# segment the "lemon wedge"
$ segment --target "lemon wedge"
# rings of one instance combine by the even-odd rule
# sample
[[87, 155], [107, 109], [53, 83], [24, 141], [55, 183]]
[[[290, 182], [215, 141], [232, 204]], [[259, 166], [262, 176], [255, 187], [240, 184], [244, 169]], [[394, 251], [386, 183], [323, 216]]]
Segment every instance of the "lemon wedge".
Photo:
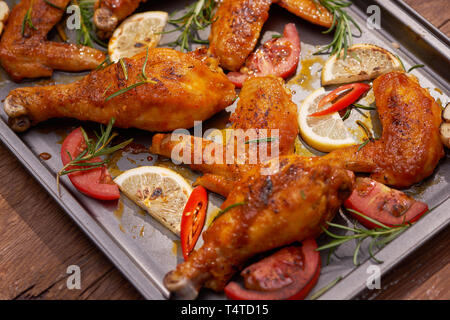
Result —
[[323, 87], [311, 93], [304, 101], [300, 107], [298, 117], [298, 121], [301, 135], [303, 139], [307, 144], [316, 149], [323, 152], [330, 152], [334, 150], [356, 144], [358, 144], [349, 132], [340, 116], [337, 112], [328, 115], [315, 117], [308, 116], [318, 111], [318, 103], [325, 95], [325, 90]]
[[124, 20], [118, 28], [114, 32], [108, 44], [108, 51], [111, 61], [116, 62], [121, 58], [127, 57], [131, 57], [143, 51], [157, 46], [161, 38], [161, 33], [164, 29], [168, 20], [168, 13], [160, 11], [150, 11], [146, 12], [135, 14]]
[[113, 180], [125, 195], [173, 232], [178, 235], [180, 234], [180, 226], [182, 214], [187, 201], [192, 191], [191, 185], [180, 175], [174, 171], [166, 168], [155, 166], [144, 166], [132, 169], [126, 171]]
[[337, 54], [330, 57], [325, 64], [322, 71], [322, 85], [340, 84], [347, 83], [372, 80], [381, 75], [391, 71], [403, 71], [402, 64], [396, 56], [387, 50], [372, 44], [356, 44], [348, 48], [346, 59], [338, 58]]

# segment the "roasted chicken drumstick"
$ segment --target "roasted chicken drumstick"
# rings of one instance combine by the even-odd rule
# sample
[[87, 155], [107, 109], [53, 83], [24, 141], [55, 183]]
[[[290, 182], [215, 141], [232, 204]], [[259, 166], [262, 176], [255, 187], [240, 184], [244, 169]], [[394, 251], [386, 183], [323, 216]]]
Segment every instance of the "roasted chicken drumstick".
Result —
[[408, 187], [421, 181], [432, 174], [438, 163], [444, 155], [443, 145], [440, 139], [439, 128], [441, 121], [441, 109], [426, 89], [422, 88], [415, 77], [401, 72], [392, 72], [379, 77], [374, 81], [373, 86], [377, 108], [383, 131], [380, 139], [370, 142], [363, 147], [357, 146], [336, 150], [325, 156], [325, 159], [344, 160], [347, 169], [357, 172], [370, 172], [372, 178], [382, 183], [400, 188]]
[[[95, 69], [105, 58], [105, 54], [98, 50], [88, 47], [72, 44], [52, 42], [47, 40], [47, 35], [50, 31], [62, 18], [64, 11], [50, 5], [43, 0], [22, 0], [12, 11], [0, 41], [0, 60], [1, 64], [15, 82], [27, 78], [50, 77], [54, 69], [68, 71], [81, 71]], [[51, 0], [52, 4], [64, 9], [71, 0]], [[28, 14], [30, 20], [24, 20]], [[27, 21], [31, 21], [31, 25]]]
[[[207, 153], [203, 152], [203, 161], [194, 163], [194, 146], [196, 142], [202, 146], [202, 150], [208, 149], [223, 150], [238, 141], [228, 141], [227, 146], [197, 137], [190, 137], [181, 141], [173, 141], [172, 134], [158, 134], [153, 137], [152, 152], [171, 158], [177, 161], [183, 161], [185, 154], [174, 152], [175, 148], [186, 150], [189, 154], [191, 169], [206, 173], [195, 182], [226, 197], [234, 182], [238, 181], [244, 173], [257, 164], [250, 164], [248, 156], [252, 147], [257, 148], [261, 145], [268, 145], [267, 155], [270, 157], [273, 153], [270, 149], [272, 145], [279, 149], [277, 156], [293, 154], [294, 148], [294, 141], [299, 132], [297, 120], [297, 108], [291, 99], [291, 95], [285, 87], [283, 79], [270, 76], [252, 78], [246, 81], [241, 91], [236, 109], [230, 119], [232, 132], [238, 133], [239, 129], [244, 134], [255, 128], [255, 134], [260, 134], [259, 129], [267, 129], [265, 134], [268, 138], [274, 134], [273, 130], [278, 130], [278, 139], [269, 144], [262, 141], [245, 145], [246, 150], [237, 151], [233, 146], [234, 159], [238, 159], [238, 155], [246, 155], [245, 163], [239, 164], [235, 162], [227, 164], [226, 152], [222, 152], [222, 158], [220, 164]], [[244, 137], [247, 141], [258, 139], [258, 137]], [[259, 154], [258, 149], [253, 149], [253, 153]], [[257, 162], [261, 162], [259, 158]]]
[[187, 261], [177, 266], [176, 270], [167, 274], [164, 280], [165, 285], [177, 298], [192, 299], [196, 297], [201, 286], [205, 286], [216, 291], [222, 291], [229, 280], [240, 269], [247, 260], [256, 254], [319, 235], [326, 221], [330, 221], [344, 200], [349, 196], [353, 186], [354, 177], [351, 172], [331, 165], [326, 161], [308, 159], [293, 155], [279, 158], [279, 171], [271, 175], [261, 175], [261, 168], [255, 167], [238, 182], [221, 208], [239, 204], [217, 218], [203, 234], [204, 244], [199, 250], [193, 252]]
[[[124, 67], [119, 63], [113, 64], [101, 70], [94, 71], [82, 79], [71, 84], [37, 87], [18, 88], [10, 92], [4, 103], [5, 112], [9, 115], [10, 126], [16, 131], [24, 131], [32, 124], [36, 124], [50, 118], [67, 117], [107, 124], [112, 117], [116, 118], [115, 126], [124, 128], [133, 127], [150, 131], [169, 131], [179, 128], [191, 128], [196, 120], [205, 120], [234, 102], [236, 94], [233, 85], [218, 66], [216, 60], [202, 55], [202, 49], [186, 54], [170, 49], [156, 48], [148, 50], [148, 57], [145, 52], [130, 59], [124, 59]], [[143, 81], [146, 76], [148, 82]]]

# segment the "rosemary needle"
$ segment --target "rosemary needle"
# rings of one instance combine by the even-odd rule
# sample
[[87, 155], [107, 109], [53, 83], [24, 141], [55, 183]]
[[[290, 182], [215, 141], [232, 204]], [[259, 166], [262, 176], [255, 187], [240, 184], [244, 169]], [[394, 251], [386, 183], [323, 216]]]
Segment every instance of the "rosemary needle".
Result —
[[230, 210], [238, 206], [241, 206], [246, 204], [246, 202], [239, 202], [234, 204], [233, 204], [222, 210], [220, 210], [218, 214], [214, 217], [213, 222], [219, 217]]
[[338, 277], [327, 285], [316, 292], [310, 297], [310, 300], [315, 300], [321, 296], [326, 292], [336, 285], [338, 282], [342, 280], [342, 277], [340, 276]]
[[54, 8], [58, 9], [62, 11], [66, 10], [65, 9], [47, 0], [44, 0], [45, 3], [50, 6]]

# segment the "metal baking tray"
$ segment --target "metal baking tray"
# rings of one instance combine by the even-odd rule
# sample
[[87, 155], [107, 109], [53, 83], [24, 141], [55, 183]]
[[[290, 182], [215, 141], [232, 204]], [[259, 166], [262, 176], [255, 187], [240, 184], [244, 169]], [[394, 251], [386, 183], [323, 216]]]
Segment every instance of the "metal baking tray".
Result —
[[[7, 118], [2, 107], [0, 113], [0, 138], [7, 147], [55, 200], [140, 292], [146, 299], [166, 299], [170, 295], [161, 282], [164, 275], [182, 261], [180, 245], [177, 237], [125, 198], [115, 202], [101, 202], [89, 198], [76, 191], [66, 177], [62, 178], [61, 195], [57, 194], [55, 174], [61, 167], [59, 154], [62, 138], [79, 124], [89, 128], [98, 128], [97, 124], [62, 119], [50, 120], [18, 136], [7, 126]], [[350, 12], [363, 30], [362, 35], [354, 39], [354, 43], [374, 43], [386, 48], [399, 55], [407, 67], [420, 63], [427, 67], [413, 71], [424, 87], [430, 88], [431, 94], [443, 104], [447, 103], [450, 92], [450, 40], [401, 1], [371, 0], [355, 0]], [[450, 220], [450, 157], [446, 155], [433, 176], [407, 191], [436, 209], [375, 254], [385, 263], [378, 265], [382, 275], [389, 270], [428, 239], [448, 225]], [[327, 57], [313, 57], [312, 53], [320, 46], [330, 42], [330, 36], [321, 34], [322, 29], [307, 22], [274, 5], [270, 12], [270, 16], [263, 29], [262, 40], [268, 39], [273, 32], [281, 33], [285, 23], [293, 22], [297, 25], [302, 43], [302, 58], [303, 64], [299, 66], [298, 75], [288, 83], [294, 94], [293, 99], [298, 105], [311, 89], [320, 87], [320, 61]], [[351, 299], [357, 297], [366, 287], [368, 265], [376, 264], [366, 256], [360, 255], [361, 266], [355, 267], [352, 262], [352, 243], [340, 247], [331, 259], [330, 264], [326, 265], [327, 252], [323, 253], [323, 267], [320, 279], [313, 292], [318, 290], [339, 276], [344, 277], [338, 284], [324, 294], [320, 299]], [[123, 170], [140, 165], [150, 165], [155, 163], [165, 166], [171, 166], [170, 162], [144, 152], [138, 153], [132, 150], [115, 154], [111, 171], [113, 175]], [[71, 82], [87, 73], [76, 74], [56, 72], [52, 79], [43, 79], [15, 84], [1, 69], [0, 78], [0, 96], [4, 99], [11, 90], [18, 87]], [[171, 0], [157, 3], [150, 1], [138, 10], [161, 10], [171, 12], [185, 7], [190, 1]], [[369, 30], [365, 22], [367, 18], [367, 6], [377, 5], [381, 14], [381, 29]], [[123, 137], [135, 137], [135, 142], [148, 147], [153, 134], [138, 130], [118, 130]], [[232, 107], [205, 123], [204, 128], [223, 125]], [[211, 204], [207, 213], [211, 216], [223, 199], [210, 193]], [[202, 290], [200, 299], [223, 299], [225, 295]], [[178, 171], [190, 180], [195, 178], [196, 174], [181, 166]], [[52, 157], [46, 161], [40, 159], [39, 153], [48, 152]], [[164, 35], [160, 45], [170, 42], [174, 35]], [[328, 240], [323, 236], [318, 240], [324, 244]], [[6, 1], [10, 6], [18, 1]], [[343, 219], [338, 215], [336, 219]]]

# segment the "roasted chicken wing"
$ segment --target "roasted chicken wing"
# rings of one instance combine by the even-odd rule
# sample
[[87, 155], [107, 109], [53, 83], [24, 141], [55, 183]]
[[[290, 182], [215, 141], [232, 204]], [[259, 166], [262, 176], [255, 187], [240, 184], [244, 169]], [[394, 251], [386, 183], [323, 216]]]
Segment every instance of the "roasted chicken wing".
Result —
[[[1, 64], [15, 82], [27, 78], [47, 77], [52, 75], [54, 69], [68, 71], [82, 71], [96, 68], [105, 58], [105, 54], [98, 50], [88, 47], [71, 44], [47, 41], [47, 35], [50, 31], [61, 19], [64, 11], [50, 5], [43, 0], [22, 0], [12, 11], [0, 41], [0, 60]], [[52, 0], [51, 3], [64, 9], [71, 0]], [[28, 14], [30, 20], [25, 20]]]
[[268, 13], [272, 0], [224, 0], [220, 5], [215, 15], [214, 22], [212, 25], [209, 39], [210, 45], [210, 52], [214, 55], [218, 57], [220, 65], [226, 69], [232, 71], [238, 71], [245, 61], [248, 56], [254, 49], [256, 45], [263, 25], [268, 17]]
[[106, 38], [112, 34], [118, 23], [133, 13], [137, 9], [140, 4], [148, 0], [97, 0], [95, 7], [94, 18], [94, 23], [97, 29], [99, 37]]
[[370, 172], [372, 178], [385, 184], [401, 188], [410, 186], [421, 181], [432, 174], [439, 161], [444, 155], [443, 147], [439, 134], [439, 128], [441, 121], [441, 109], [426, 89], [422, 88], [416, 78], [401, 72], [392, 72], [381, 76], [374, 81], [373, 86], [377, 109], [383, 129], [381, 139], [369, 143], [363, 147], [357, 146], [336, 150], [324, 157], [328, 159], [333, 159], [343, 161], [348, 169], [357, 172]]
[[[227, 196], [234, 182], [239, 180], [244, 173], [262, 161], [261, 156], [251, 163], [251, 156], [260, 156], [260, 147], [267, 147], [267, 157], [292, 154], [294, 150], [294, 141], [298, 134], [297, 107], [291, 100], [291, 95], [285, 87], [282, 79], [272, 76], [252, 78], [246, 81], [240, 93], [240, 97], [235, 111], [230, 118], [231, 125], [230, 132], [233, 139], [228, 139], [226, 145], [196, 137], [188, 137], [178, 141], [172, 134], [158, 134], [153, 137], [151, 152], [158, 154], [186, 163], [186, 158], [192, 169], [206, 173], [195, 182], [220, 194]], [[195, 160], [196, 143], [200, 146], [203, 157], [200, 162]], [[244, 139], [247, 144], [241, 142], [240, 146], [245, 147], [244, 151], [236, 148], [239, 144], [234, 137]], [[220, 155], [220, 159], [216, 159], [218, 150], [224, 150]], [[278, 136], [269, 143], [266, 143], [272, 136]], [[231, 152], [234, 157], [229, 161], [229, 156]], [[272, 148], [277, 148], [278, 152], [274, 153]], [[264, 134], [267, 138], [259, 138]], [[174, 150], [181, 150], [181, 152], [174, 152]], [[212, 152], [205, 152], [205, 150], [212, 150]], [[183, 152], [188, 153], [188, 158]], [[263, 129], [268, 130], [262, 133]]]
[[260, 35], [263, 25], [268, 17], [271, 3], [277, 3], [297, 15], [309, 21], [323, 26], [330, 27], [332, 23], [333, 18], [330, 12], [324, 7], [312, 0], [223, 0], [220, 5], [215, 15], [215, 19], [212, 25], [209, 39], [210, 43], [210, 52], [218, 58], [221, 66], [230, 71], [238, 71], [243, 65], [250, 53], [254, 50]]
[[[318, 236], [321, 232], [321, 226], [332, 219], [344, 200], [348, 197], [353, 187], [354, 177], [351, 172], [333, 166], [324, 161], [304, 158], [294, 155], [279, 158], [279, 171], [270, 175], [261, 175], [260, 168], [255, 167], [238, 182], [222, 206], [223, 209], [236, 205], [216, 219], [213, 223], [203, 234], [204, 244], [199, 250], [193, 252], [187, 261], [177, 266], [176, 270], [167, 274], [164, 280], [166, 286], [177, 298], [194, 299], [202, 285], [217, 291], [221, 291], [233, 275], [240, 270], [248, 259], [257, 254], [312, 237]], [[270, 162], [264, 166], [271, 166]]]
[[201, 55], [201, 50], [187, 54], [164, 48], [149, 49], [148, 58], [145, 52], [130, 59], [124, 59], [124, 67], [119, 63], [113, 64], [101, 70], [94, 71], [82, 79], [71, 84], [37, 87], [18, 88], [10, 92], [4, 103], [5, 112], [9, 115], [12, 128], [17, 131], [24, 131], [32, 124], [36, 124], [50, 118], [67, 117], [98, 122], [105, 124], [113, 117], [116, 119], [115, 126], [124, 128], [133, 127], [151, 131], [168, 131], [180, 128], [188, 128], [193, 126], [195, 120], [205, 120], [231, 104], [236, 96], [234, 86], [227, 78], [217, 64], [217, 60]]

